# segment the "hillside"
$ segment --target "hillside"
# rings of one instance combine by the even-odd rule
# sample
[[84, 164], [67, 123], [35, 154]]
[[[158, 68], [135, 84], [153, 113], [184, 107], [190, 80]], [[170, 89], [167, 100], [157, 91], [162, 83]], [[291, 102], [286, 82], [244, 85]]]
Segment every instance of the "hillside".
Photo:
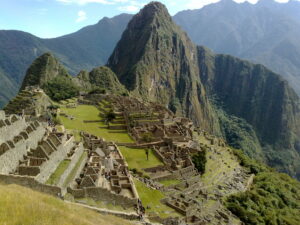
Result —
[[130, 222], [113, 216], [103, 215], [76, 205], [64, 202], [51, 196], [37, 192], [27, 188], [16, 185], [4, 185], [0, 184], [0, 201], [2, 206], [0, 210], [0, 224], [15, 225], [19, 224], [26, 225], [36, 225], [40, 224], [47, 225], [71, 225], [75, 224], [82, 225], [89, 225], [93, 224], [106, 225], [120, 225], [131, 224]]
[[[284, 79], [263, 66], [254, 64], [226, 55], [216, 55], [202, 47], [196, 47], [179, 27], [173, 22], [166, 9], [162, 4], [155, 2], [145, 7], [140, 13], [133, 17], [108, 62], [108, 66], [115, 72], [121, 82], [133, 95], [150, 100], [160, 102], [177, 114], [191, 118], [196, 125], [216, 135], [225, 137], [232, 146], [243, 149], [251, 156], [267, 162], [281, 171], [287, 172], [295, 177], [299, 176], [300, 169], [298, 144], [300, 139], [299, 120], [299, 99], [297, 95]], [[233, 116], [240, 118], [235, 122], [227, 117]]]
[[262, 0], [255, 4], [251, 4], [247, 2], [239, 4], [231, 0], [223, 0], [217, 3], [208, 5], [200, 9], [183, 11], [174, 16], [175, 22], [182, 27], [196, 44], [208, 47], [218, 53], [228, 54], [249, 60], [255, 63], [263, 64], [274, 71], [282, 75], [290, 84], [299, 95], [300, 93], [300, 63], [299, 59], [300, 53], [300, 46], [298, 41], [300, 37], [300, 3], [297, 1], [290, 1], [287, 3], [279, 3], [272, 0]]
[[0, 107], [3, 107], [17, 92], [25, 75], [27, 69], [34, 59], [46, 52], [52, 52], [73, 76], [83, 69], [90, 70], [95, 67], [105, 64], [114, 47], [121, 35], [132, 15], [123, 14], [112, 18], [104, 18], [96, 24], [84, 28], [72, 34], [52, 39], [42, 39], [25, 32], [5, 30], [0, 30], [0, 76], [2, 88], [0, 90]]

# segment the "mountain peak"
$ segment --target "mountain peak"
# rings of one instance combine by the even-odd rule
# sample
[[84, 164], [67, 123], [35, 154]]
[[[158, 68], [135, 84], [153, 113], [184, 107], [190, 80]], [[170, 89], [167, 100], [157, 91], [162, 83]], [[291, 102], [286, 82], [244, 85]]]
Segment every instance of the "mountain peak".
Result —
[[60, 64], [58, 60], [49, 52], [47, 52], [35, 59], [27, 71], [22, 85], [21, 90], [25, 89], [28, 86], [41, 86], [50, 80], [59, 75], [66, 76], [68, 76], [68, 74], [64, 67]]
[[165, 5], [159, 2], [151, 2], [145, 6], [138, 14], [134, 16], [130, 24], [131, 26], [135, 26], [139, 27], [140, 26], [144, 26], [147, 24], [152, 24], [156, 17], [157, 18], [163, 18], [164, 20], [171, 21], [172, 19]]

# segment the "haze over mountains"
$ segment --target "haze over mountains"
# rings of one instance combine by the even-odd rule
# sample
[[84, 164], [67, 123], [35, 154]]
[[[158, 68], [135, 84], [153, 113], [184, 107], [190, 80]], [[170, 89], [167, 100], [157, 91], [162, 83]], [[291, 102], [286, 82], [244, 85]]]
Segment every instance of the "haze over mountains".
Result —
[[[230, 0], [223, 0], [218, 3], [209, 5], [199, 10], [190, 10], [181, 12], [174, 16], [174, 21], [182, 27], [196, 44], [208, 47], [216, 52], [229, 54], [250, 60], [254, 62], [264, 64], [287, 79], [299, 95], [300, 91], [300, 46], [299, 42], [300, 36], [300, 4], [297, 0], [282, 4], [269, 0], [262, 0], [254, 5], [246, 2], [241, 4], [236, 3]], [[35, 58], [45, 52], [51, 51], [66, 67], [71, 74], [75, 75], [82, 69], [90, 70], [97, 66], [104, 65], [107, 61], [121, 35], [132, 16], [128, 14], [124, 14], [111, 18], [104, 18], [96, 24], [84, 28], [75, 33], [52, 39], [42, 39], [21, 31], [0, 31], [0, 107], [4, 105], [7, 101], [17, 93], [27, 68]]]
[[174, 19], [189, 35], [196, 44], [206, 46], [218, 53], [230, 54], [242, 58], [248, 59], [254, 62], [263, 64], [280, 74], [289, 81], [298, 94], [300, 94], [300, 45], [299, 41], [300, 37], [300, 1], [292, 1], [283, 4], [270, 0], [260, 0], [257, 4], [253, 5], [247, 2], [239, 4], [230, 0], [224, 0], [216, 4], [212, 4], [198, 10], [183, 11], [175, 15]]
[[123, 14], [110, 19], [104, 18], [94, 25], [86, 27], [72, 34], [52, 39], [42, 39], [21, 31], [8, 31], [4, 30], [0, 31], [0, 108], [11, 99], [17, 92], [25, 75], [27, 69], [35, 58], [46, 52], [53, 52], [63, 65], [65, 65], [69, 72], [73, 75], [77, 74], [81, 69], [91, 69], [97, 66], [105, 64], [115, 45], [120, 38], [122, 33], [131, 17], [131, 15]]

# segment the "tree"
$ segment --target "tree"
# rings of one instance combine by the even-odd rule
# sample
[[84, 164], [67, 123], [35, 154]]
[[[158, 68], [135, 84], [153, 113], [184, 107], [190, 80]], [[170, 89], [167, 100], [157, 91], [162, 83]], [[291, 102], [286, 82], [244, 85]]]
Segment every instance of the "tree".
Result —
[[76, 96], [79, 94], [79, 90], [77, 86], [73, 83], [72, 78], [63, 76], [58, 76], [46, 83], [43, 87], [43, 88], [48, 96], [52, 99], [56, 101], [58, 101], [68, 99]]
[[195, 166], [195, 167], [199, 173], [203, 174], [205, 171], [205, 166], [207, 161], [206, 156], [206, 150], [202, 150], [202, 151], [197, 153], [192, 156], [192, 160]]
[[105, 113], [105, 118], [104, 119], [106, 123], [107, 124], [108, 124], [113, 121], [116, 117], [116, 115], [113, 111], [113, 110], [108, 111], [110, 112]]

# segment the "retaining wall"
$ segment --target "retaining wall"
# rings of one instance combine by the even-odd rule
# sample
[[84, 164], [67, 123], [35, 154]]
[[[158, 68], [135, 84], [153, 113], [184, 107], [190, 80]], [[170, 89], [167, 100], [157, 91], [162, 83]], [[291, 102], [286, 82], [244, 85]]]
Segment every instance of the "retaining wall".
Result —
[[108, 190], [100, 187], [91, 187], [80, 189], [73, 189], [69, 187], [67, 189], [68, 193], [72, 194], [75, 198], [91, 198], [95, 200], [96, 201], [102, 201], [110, 203], [114, 205], [120, 205], [126, 208], [127, 207], [131, 207], [136, 206], [137, 202], [137, 198], [132, 199], [124, 196], [115, 194]]
[[41, 172], [39, 173], [35, 179], [39, 182], [41, 183], [45, 183], [48, 180], [50, 176], [56, 169], [61, 162], [67, 155], [67, 154], [70, 150], [74, 144], [74, 137], [71, 137], [67, 142], [59, 146], [57, 150], [50, 155], [50, 159], [42, 164], [40, 168]]
[[61, 176], [59, 181], [57, 185], [62, 188], [67, 178], [71, 172], [75, 167], [77, 163], [84, 151], [84, 149], [82, 143], [81, 143], [76, 150], [76, 151], [73, 155], [70, 160], [71, 160], [70, 164]]
[[38, 146], [38, 141], [41, 140], [45, 133], [45, 129], [43, 126], [39, 126], [36, 130], [32, 132], [28, 135], [30, 137], [26, 140], [22, 140], [15, 144], [15, 148], [9, 150], [2, 155], [0, 157], [0, 173], [3, 174], [9, 174], [10, 172], [14, 172], [17, 167], [18, 167], [20, 159], [21, 160], [23, 160], [23, 156], [27, 154], [27, 149], [31, 149], [30, 148], [34, 149]]
[[16, 175], [8, 175], [0, 174], [0, 182], [6, 184], [15, 184], [23, 186], [28, 187], [34, 190], [52, 195], [57, 197], [58, 196], [61, 194], [61, 190], [59, 187], [48, 185], [42, 184], [38, 182], [31, 177], [20, 176]]
[[[12, 139], [16, 136], [20, 134], [19, 133], [26, 129], [26, 127], [30, 124], [27, 124], [24, 117], [18, 117], [19, 120], [12, 123], [10, 124], [12, 125], [6, 125], [0, 128], [0, 143], [3, 142], [5, 142]], [[10, 122], [10, 120], [8, 117], [4, 119], [8, 119]]]

